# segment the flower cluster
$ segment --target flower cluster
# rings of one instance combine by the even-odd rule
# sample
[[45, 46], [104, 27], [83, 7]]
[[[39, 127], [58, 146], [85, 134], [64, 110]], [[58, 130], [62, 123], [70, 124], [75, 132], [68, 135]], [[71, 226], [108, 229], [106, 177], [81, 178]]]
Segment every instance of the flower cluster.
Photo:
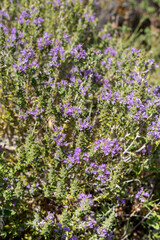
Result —
[[121, 150], [122, 152], [122, 148], [120, 147], [120, 143], [118, 142], [116, 138], [114, 138], [114, 139], [110, 141], [111, 140], [103, 139], [99, 139], [95, 141], [95, 145], [94, 149], [97, 150], [100, 148], [101, 148], [103, 152], [106, 156], [110, 154], [111, 153], [112, 158], [115, 154], [120, 152]]
[[81, 193], [78, 195], [78, 199], [80, 200], [79, 206], [80, 205], [82, 212], [85, 207], [85, 204], [88, 203], [89, 203], [90, 206], [94, 205], [93, 204], [93, 199], [92, 194], [90, 194], [86, 195], [85, 193]]
[[53, 141], [57, 144], [55, 145], [62, 146], [66, 146], [69, 144], [66, 142], [64, 142], [66, 136], [67, 135], [63, 133], [63, 128], [61, 127], [57, 128], [59, 127], [55, 127], [54, 129], [53, 127], [53, 133], [54, 131], [53, 137]]
[[149, 193], [147, 192], [142, 191], [145, 189], [142, 187], [141, 188], [137, 193], [136, 192], [135, 199], [139, 199], [142, 203], [143, 202], [145, 201], [144, 197], [148, 198], [149, 197]]
[[35, 108], [36, 109], [31, 111], [27, 110], [24, 114], [23, 110], [20, 110], [21, 115], [20, 113], [19, 118], [21, 119], [25, 119], [26, 121], [27, 117], [28, 116], [32, 116], [32, 117], [34, 120], [38, 117], [36, 116], [40, 116], [40, 118], [44, 118], [43, 117], [41, 114], [46, 110], [42, 108], [40, 109], [39, 110], [38, 106]]

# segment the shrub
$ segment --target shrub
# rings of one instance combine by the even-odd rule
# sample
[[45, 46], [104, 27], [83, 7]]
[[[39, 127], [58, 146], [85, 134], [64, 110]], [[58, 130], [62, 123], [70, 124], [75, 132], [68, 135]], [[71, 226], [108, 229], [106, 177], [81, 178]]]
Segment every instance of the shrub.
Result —
[[0, 29], [1, 33], [1, 90], [2, 126], [8, 125], [7, 134], [12, 142], [13, 135], [16, 139], [16, 150], [7, 154], [4, 146], [1, 155], [0, 179], [2, 192], [0, 192], [1, 206], [0, 215], [1, 237], [5, 239], [61, 239], [128, 239], [141, 227], [141, 234], [149, 236], [155, 236], [153, 229], [158, 229], [159, 216], [158, 205], [159, 196], [155, 187], [159, 177], [160, 109], [160, 93], [159, 88], [152, 88], [147, 82], [151, 69], [157, 66], [152, 59], [147, 60], [142, 52], [132, 47], [124, 48], [123, 43], [118, 37], [118, 32], [109, 30], [107, 25], [98, 33], [96, 29], [96, 19], [93, 12], [96, 1], [52, 1], [25, 1], [3, 1], [2, 5]]

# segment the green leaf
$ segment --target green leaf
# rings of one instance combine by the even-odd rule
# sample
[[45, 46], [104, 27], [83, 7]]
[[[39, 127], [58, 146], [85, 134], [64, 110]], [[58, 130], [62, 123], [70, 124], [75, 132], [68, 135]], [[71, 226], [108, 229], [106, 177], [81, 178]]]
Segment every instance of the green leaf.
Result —
[[7, 209], [0, 209], [0, 216], [8, 217], [11, 216], [11, 211]]
[[151, 225], [154, 229], [159, 230], [160, 226], [159, 223], [154, 223], [156, 224], [151, 224]]

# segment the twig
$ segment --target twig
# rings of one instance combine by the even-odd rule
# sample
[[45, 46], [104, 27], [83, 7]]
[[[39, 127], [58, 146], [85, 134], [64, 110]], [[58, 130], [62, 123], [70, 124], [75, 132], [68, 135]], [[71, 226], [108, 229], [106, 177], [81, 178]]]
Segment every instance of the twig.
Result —
[[138, 132], [135, 138], [129, 146], [123, 153], [123, 156], [127, 151], [128, 153], [128, 151], [137, 139], [137, 138], [141, 136], [138, 135]]
[[[123, 239], [122, 237], [121, 240], [126, 240], [124, 239], [128, 238], [128, 236], [141, 224], [147, 217], [148, 219], [148, 217], [154, 210], [157, 206], [156, 206], [146, 215], [145, 216], [132, 230], [127, 234], [123, 237], [122, 235]], [[160, 203], [156, 204], [159, 205], [160, 205]]]

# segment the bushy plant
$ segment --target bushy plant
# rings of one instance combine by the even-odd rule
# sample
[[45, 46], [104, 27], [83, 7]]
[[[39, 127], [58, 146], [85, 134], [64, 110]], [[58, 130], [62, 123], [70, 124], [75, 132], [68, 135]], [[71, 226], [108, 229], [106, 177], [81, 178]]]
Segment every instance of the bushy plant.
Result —
[[160, 109], [160, 88], [153, 88], [147, 82], [151, 69], [157, 67], [152, 59], [147, 60], [142, 52], [132, 47], [125, 48], [117, 33], [106, 26], [99, 33], [96, 29], [96, 20], [93, 9], [97, 1], [70, 0], [65, 1], [61, 0], [51, 1], [40, 0], [34, 1], [13, 1], [5, 0], [1, 5], [0, 39], [1, 43], [0, 69], [1, 73], [1, 116], [2, 134], [7, 125], [7, 136], [12, 141], [13, 135], [16, 139], [16, 148], [14, 152], [6, 152], [6, 147], [2, 146], [0, 171], [1, 189], [0, 196], [1, 206], [0, 215], [1, 239], [81, 239], [133, 239], [139, 226], [143, 235], [156, 236], [153, 230], [159, 228], [159, 195], [155, 186], [159, 179]]

